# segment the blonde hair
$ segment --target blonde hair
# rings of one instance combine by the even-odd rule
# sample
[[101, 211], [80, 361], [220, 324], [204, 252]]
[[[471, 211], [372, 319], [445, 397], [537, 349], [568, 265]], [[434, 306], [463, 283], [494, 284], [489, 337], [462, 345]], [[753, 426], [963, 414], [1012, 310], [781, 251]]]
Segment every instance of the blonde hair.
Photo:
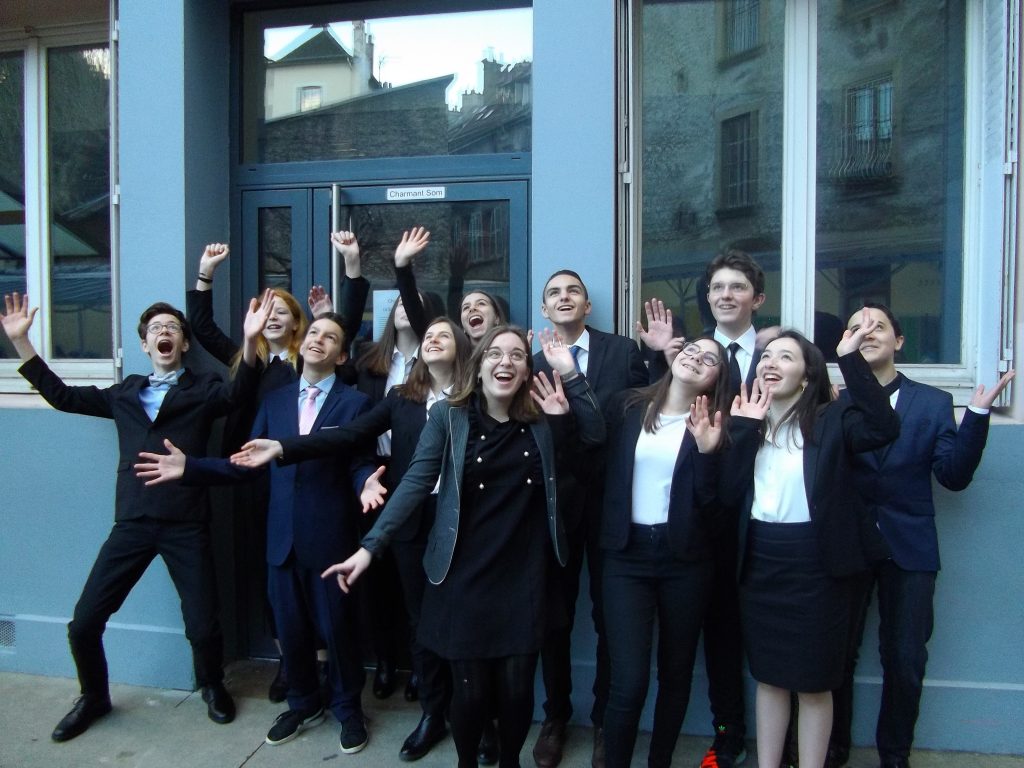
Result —
[[[299, 349], [305, 336], [308, 325], [308, 321], [301, 305], [291, 293], [282, 289], [274, 288], [274, 296], [282, 301], [288, 309], [296, 324], [294, 331], [288, 342], [284, 358], [293, 368], [298, 369]], [[257, 356], [265, 367], [270, 357], [270, 347], [265, 337], [261, 334], [257, 340]], [[241, 348], [234, 356], [231, 366], [231, 376], [236, 374], [242, 358]]]

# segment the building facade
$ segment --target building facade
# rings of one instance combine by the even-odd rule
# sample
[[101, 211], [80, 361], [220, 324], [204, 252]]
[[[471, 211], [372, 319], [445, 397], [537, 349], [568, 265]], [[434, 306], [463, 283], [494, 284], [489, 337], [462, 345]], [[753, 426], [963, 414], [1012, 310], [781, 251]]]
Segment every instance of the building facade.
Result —
[[[723, 246], [748, 249], [768, 272], [768, 299], [756, 323], [796, 326], [825, 346], [863, 299], [886, 301], [902, 319], [908, 342], [902, 363], [908, 375], [948, 389], [962, 406], [978, 381], [989, 385], [1020, 357], [1019, 4], [998, 0], [752, 0], [673, 2], [649, 0], [395, 0], [348, 3], [198, 0], [9, 1], [0, 5], [0, 291], [27, 291], [39, 312], [32, 339], [52, 366], [73, 382], [103, 384], [148, 367], [134, 333], [140, 310], [157, 299], [183, 305], [205, 242], [230, 241], [233, 252], [214, 285], [218, 320], [237, 337], [241, 307], [264, 284], [302, 293], [312, 283], [336, 286], [339, 275], [327, 241], [332, 228], [359, 234], [366, 272], [383, 306], [394, 283], [387, 259], [403, 228], [424, 224], [434, 240], [416, 268], [421, 287], [449, 310], [466, 289], [489, 289], [506, 301], [514, 322], [540, 328], [540, 290], [552, 270], [574, 268], [589, 284], [595, 327], [629, 334], [644, 298], [664, 298], [689, 334], [708, 324], [699, 282], [704, 264]], [[1020, 464], [1024, 461], [1024, 402], [1014, 387], [1003, 397], [975, 483], [960, 495], [936, 491], [943, 561], [917, 745], [923, 747], [1024, 754], [1024, 633]], [[56, 413], [27, 389], [10, 345], [0, 339], [0, 489], [0, 670], [72, 676], [65, 626], [97, 549], [112, 524], [116, 440], [110, 423]], [[167, 572], [157, 565], [113, 618], [105, 637], [113, 680], [188, 689], [193, 685], [189, 648]], [[226, 634], [233, 656], [266, 655], [268, 638], [259, 618], [262, 587], [247, 580], [246, 522], [218, 495], [214, 523]], [[871, 743], [880, 687], [874, 616], [860, 654], [854, 740]], [[583, 595], [574, 642], [576, 712], [588, 712], [593, 643]], [[700, 662], [685, 730], [710, 732]], [[199, 350], [187, 362], [201, 369], [215, 364]]]

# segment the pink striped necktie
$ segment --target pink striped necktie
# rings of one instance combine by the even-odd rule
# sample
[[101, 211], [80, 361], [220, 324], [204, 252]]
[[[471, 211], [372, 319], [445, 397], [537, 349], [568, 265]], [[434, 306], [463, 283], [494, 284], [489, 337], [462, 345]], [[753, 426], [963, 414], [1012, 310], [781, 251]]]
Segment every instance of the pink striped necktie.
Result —
[[309, 434], [316, 419], [317, 414], [316, 403], [316, 399], [321, 391], [318, 387], [310, 385], [306, 390], [306, 400], [303, 402], [299, 420], [299, 435], [305, 435]]

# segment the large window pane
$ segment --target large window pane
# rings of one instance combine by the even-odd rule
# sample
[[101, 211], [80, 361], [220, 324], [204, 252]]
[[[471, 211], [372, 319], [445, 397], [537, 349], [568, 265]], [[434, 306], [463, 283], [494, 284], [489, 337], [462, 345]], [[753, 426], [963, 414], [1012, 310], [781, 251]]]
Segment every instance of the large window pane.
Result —
[[855, 3], [848, 0], [819, 0], [817, 217], [815, 305], [820, 319], [839, 330], [865, 299], [891, 305], [902, 325], [906, 341], [900, 360], [909, 363], [957, 363], [961, 362], [964, 74], [964, 1], [931, 3], [889, 2]]
[[681, 321], [680, 330], [690, 335], [715, 326], [705, 299], [704, 271], [708, 262], [724, 248], [748, 251], [767, 272], [767, 300], [754, 324], [758, 327], [779, 323], [779, 276], [781, 225], [783, 39], [783, 4], [740, 0], [733, 2], [646, 2], [642, 5], [642, 224], [641, 289], [643, 297], [657, 296], [668, 303]]
[[[24, 54], [20, 52], [0, 54], [0, 294], [8, 294], [14, 291], [24, 293], [26, 289], [25, 250], [25, 232], [24, 137]], [[17, 358], [16, 354], [6, 335], [0, 332], [0, 358]]]
[[51, 301], [52, 356], [56, 358], [112, 358], [109, 190], [109, 94], [110, 65], [109, 50], [104, 46], [50, 48], [47, 59], [47, 144], [49, 192], [49, 230], [51, 258]]
[[352, 7], [341, 5], [305, 10], [246, 14], [243, 26], [243, 163], [262, 163], [336, 159], [518, 152], [531, 149], [532, 10], [524, 8], [354, 19]]

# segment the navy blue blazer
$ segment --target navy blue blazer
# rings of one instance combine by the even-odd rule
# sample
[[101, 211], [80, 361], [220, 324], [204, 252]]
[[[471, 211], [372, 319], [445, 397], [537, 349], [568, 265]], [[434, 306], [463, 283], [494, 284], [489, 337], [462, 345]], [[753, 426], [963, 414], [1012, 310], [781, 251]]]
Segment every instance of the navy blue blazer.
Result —
[[[709, 538], [716, 521], [718, 454], [701, 454], [691, 434], [687, 430], [676, 458], [670, 492], [668, 525], [669, 545], [674, 556], [682, 560], [697, 561], [711, 558]], [[641, 432], [646, 405], [637, 403], [623, 413], [623, 402], [627, 394], [623, 393], [611, 401], [607, 423], [608, 433], [603, 513], [600, 544], [603, 549], [620, 551], [627, 547], [632, 517], [632, 492], [636, 445]]]
[[[188, 458], [182, 483], [187, 484], [209, 484], [249, 480], [254, 472], [269, 472], [270, 490], [267, 525], [267, 562], [272, 565], [283, 565], [293, 550], [298, 564], [311, 569], [323, 569], [350, 556], [358, 547], [357, 521], [361, 510], [357, 495], [376, 465], [367, 455], [354, 458], [331, 456], [291, 466], [272, 466], [258, 470], [250, 470], [232, 465], [227, 459], [213, 458], [202, 459]], [[281, 439], [298, 435], [298, 383], [268, 393], [257, 414], [252, 433], [253, 438]], [[337, 378], [312, 427], [313, 432], [339, 428], [370, 408], [370, 400]]]
[[877, 510], [878, 526], [889, 547], [893, 561], [903, 570], [938, 572], [940, 564], [931, 475], [948, 490], [959, 491], [968, 486], [980, 462], [988, 436], [989, 416], [966, 411], [959, 431], [955, 426], [952, 397], [948, 392], [902, 377], [895, 410], [901, 424], [900, 436], [885, 448], [855, 456], [857, 483], [864, 497]]
[[[350, 454], [360, 448], [374, 450], [377, 436], [388, 429], [392, 429], [391, 456], [388, 473], [391, 486], [397, 486], [409, 467], [427, 420], [426, 404], [414, 401], [402, 396], [399, 388], [393, 388], [383, 400], [345, 426], [280, 440], [284, 454], [277, 462], [283, 466], [334, 453]], [[411, 541], [419, 530], [421, 515], [418, 508], [393, 535], [395, 541]]]
[[[831, 402], [820, 408], [811, 440], [805, 441], [803, 452], [803, 478], [811, 520], [815, 530], [822, 568], [833, 577], [843, 577], [866, 570], [870, 563], [889, 554], [874, 522], [873, 513], [858, 491], [853, 455], [884, 447], [900, 435], [900, 424], [883, 389], [858, 351], [839, 357], [838, 363], [847, 387], [848, 398]], [[763, 441], [760, 420], [734, 416], [729, 423], [730, 448], [723, 457], [719, 488], [723, 502], [729, 505], [744, 503], [747, 514], [740, 515], [740, 564], [746, 543], [746, 529], [753, 498], [754, 460]]]

